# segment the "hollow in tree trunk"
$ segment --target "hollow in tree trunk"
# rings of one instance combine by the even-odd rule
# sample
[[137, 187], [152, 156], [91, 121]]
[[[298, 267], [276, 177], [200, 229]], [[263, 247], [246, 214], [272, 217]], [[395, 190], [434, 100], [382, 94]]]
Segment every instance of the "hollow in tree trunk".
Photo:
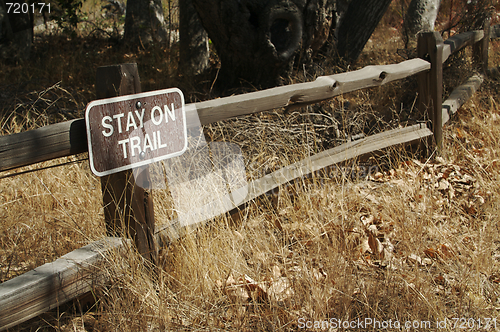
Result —
[[[204, 27], [213, 43], [220, 60], [221, 65], [216, 84], [222, 91], [247, 83], [256, 88], [266, 88], [282, 84], [288, 80], [294, 67], [298, 68], [304, 63], [312, 60], [328, 39], [336, 25], [337, 12], [335, 0], [192, 0]], [[344, 56], [355, 60], [388, 7], [390, 0], [353, 0], [354, 6], [349, 6], [340, 26], [339, 41]]]
[[[194, 5], [206, 30], [214, 45], [221, 62], [221, 66], [217, 81], [218, 87], [227, 88], [237, 86], [243, 81], [260, 88], [274, 86], [281, 83], [283, 78], [291, 73], [294, 56], [303, 43], [303, 34], [304, 30], [303, 13], [305, 6], [305, 1], [299, 0], [292, 1], [242, 0], [238, 1], [230, 0], [193, 0]], [[310, 2], [319, 2], [315, 0]]]

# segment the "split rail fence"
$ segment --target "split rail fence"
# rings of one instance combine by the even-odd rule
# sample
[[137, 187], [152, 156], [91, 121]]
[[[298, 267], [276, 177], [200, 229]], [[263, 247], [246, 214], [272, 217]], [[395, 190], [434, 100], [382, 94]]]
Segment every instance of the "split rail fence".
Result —
[[[500, 38], [500, 25], [490, 27], [490, 20], [486, 20], [483, 30], [462, 33], [443, 41], [439, 33], [431, 32], [419, 35], [417, 51], [419, 57], [396, 64], [369, 66], [356, 71], [321, 77], [312, 82], [296, 84], [197, 103], [186, 109], [186, 118], [198, 115], [201, 125], [205, 125], [230, 118], [280, 108], [297, 108], [357, 90], [379, 86], [414, 75], [418, 75], [418, 96], [419, 110], [428, 112], [429, 122], [391, 130], [346, 143], [295, 163], [248, 183], [248, 193], [244, 200], [226, 211], [236, 210], [271, 190], [341, 162], [397, 145], [430, 142], [439, 150], [442, 145], [442, 127], [450, 118], [477, 90], [488, 72], [488, 40]], [[106, 253], [119, 249], [131, 240], [118, 236], [126, 234], [135, 242], [138, 250], [145, 259], [155, 261], [158, 247], [185, 234], [186, 229], [175, 220], [160, 229], [155, 229], [152, 199], [148, 192], [136, 185], [130, 171], [126, 171], [101, 178], [107, 230], [109, 237], [75, 250], [51, 263], [46, 264], [24, 274], [0, 284], [0, 331], [7, 329], [91, 291], [96, 277], [91, 268], [104, 260]], [[53, 159], [88, 152], [85, 119], [77, 119], [17, 134], [0, 137], [0, 172]], [[136, 64], [123, 64], [97, 68], [96, 90], [98, 99], [142, 92]], [[443, 64], [452, 54], [468, 46], [473, 46], [473, 64], [479, 72], [453, 91], [447, 100], [442, 103], [442, 76]], [[120, 208], [129, 218], [125, 221], [120, 219], [119, 212]], [[196, 227], [205, 223], [201, 222], [188, 227]], [[120, 229], [120, 225], [126, 225], [126, 229]]]

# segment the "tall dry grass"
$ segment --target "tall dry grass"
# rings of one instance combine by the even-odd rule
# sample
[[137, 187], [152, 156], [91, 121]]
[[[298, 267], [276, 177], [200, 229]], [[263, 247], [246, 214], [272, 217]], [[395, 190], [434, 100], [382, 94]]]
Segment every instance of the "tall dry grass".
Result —
[[[419, 325], [419, 330], [436, 329], [436, 322], [448, 321], [441, 331], [454, 330], [455, 318], [482, 320], [495, 319], [499, 325], [500, 293], [499, 179], [500, 171], [498, 141], [500, 126], [499, 81], [491, 77], [446, 128], [443, 153], [424, 160], [401, 149], [393, 149], [380, 159], [347, 162], [339, 171], [302, 180], [271, 195], [262, 197], [235, 216], [221, 216], [161, 250], [159, 264], [148, 264], [131, 248], [126, 248], [125, 254], [110, 256], [103, 270], [110, 282], [95, 289], [96, 304], [89, 308], [71, 306], [51, 312], [13, 329], [37, 331], [194, 331], [203, 330], [260, 331], [292, 331], [317, 322], [317, 330], [327, 330], [340, 321], [400, 322], [404, 331], [405, 322]], [[0, 279], [4, 281], [104, 236], [100, 183], [90, 172], [83, 155], [1, 174], [0, 185]], [[275, 111], [205, 127], [206, 138], [235, 142], [243, 148], [249, 181], [358, 135], [369, 134], [419, 120], [421, 115], [415, 111], [415, 81], [402, 82], [407, 91], [402, 91], [399, 84], [355, 93], [296, 112]], [[2, 133], [6, 134], [80, 116], [85, 104], [92, 99], [94, 74], [87, 69], [103, 64], [138, 61], [143, 82], [149, 82], [144, 90], [168, 86], [162, 73], [170, 72], [169, 65], [157, 60], [162, 51], [120, 54], [104, 41], [82, 38], [70, 42], [79, 58], [65, 65], [66, 53], [48, 47], [37, 54], [34, 66], [45, 64], [50, 70], [44, 73], [44, 80], [62, 82], [49, 90], [33, 78], [44, 68], [2, 64], [0, 70], [16, 78], [5, 87]], [[363, 58], [365, 64], [383, 61], [391, 48], [388, 64], [392, 62], [399, 40], [394, 38], [387, 46], [387, 34], [394, 35], [394, 30], [387, 26], [380, 26]], [[467, 74], [470, 58], [465, 52], [456, 60], [461, 70], [457, 72], [447, 69], [447, 88], [458, 85]], [[156, 217], [159, 223], [171, 218], [173, 211], [156, 199]], [[4, 175], [70, 161], [67, 165], [9, 177]], [[498, 41], [490, 46], [490, 68], [498, 63]], [[374, 166], [374, 171], [359, 178], [360, 168]], [[362, 330], [380, 330], [374, 323], [363, 326]], [[148, 64], [156, 68], [142, 71]], [[80, 110], [74, 114], [61, 110]], [[158, 191], [155, 196], [169, 195]]]

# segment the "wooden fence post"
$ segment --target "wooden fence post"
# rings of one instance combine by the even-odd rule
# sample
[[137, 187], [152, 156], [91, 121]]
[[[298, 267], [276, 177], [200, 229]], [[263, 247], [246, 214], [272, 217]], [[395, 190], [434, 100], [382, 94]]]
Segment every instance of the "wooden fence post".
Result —
[[430, 61], [431, 65], [430, 71], [418, 74], [419, 108], [420, 112], [427, 112], [432, 123], [431, 128], [434, 134], [434, 140], [439, 151], [442, 147], [442, 92], [443, 88], [442, 79], [442, 70], [444, 42], [441, 36], [438, 32], [426, 32], [419, 34], [418, 38], [417, 49], [418, 57]]
[[[157, 250], [154, 239], [154, 214], [152, 200], [152, 196], [144, 189], [150, 180], [148, 167], [146, 165], [135, 177], [131, 170], [121, 172], [100, 178], [103, 196], [104, 214], [108, 236], [127, 236], [133, 239], [140, 254], [149, 261], [156, 262], [157, 258]], [[101, 67], [97, 68], [96, 81], [96, 97], [100, 99], [113, 97], [141, 92], [140, 80], [136, 63]]]
[[490, 36], [490, 32], [491, 18], [488, 18], [484, 21], [483, 26], [484, 36], [482, 40], [478, 42], [473, 45], [473, 60], [476, 66], [480, 71], [480, 72], [486, 76], [488, 71], [488, 52]]

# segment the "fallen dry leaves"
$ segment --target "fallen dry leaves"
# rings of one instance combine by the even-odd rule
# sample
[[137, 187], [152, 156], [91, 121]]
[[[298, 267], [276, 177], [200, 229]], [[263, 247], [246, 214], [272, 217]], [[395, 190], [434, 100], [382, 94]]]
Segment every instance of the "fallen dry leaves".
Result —
[[[283, 234], [300, 249], [290, 246], [286, 264], [281, 264], [271, 255], [263, 255], [257, 252], [247, 261], [253, 265], [257, 259], [264, 265], [270, 266], [267, 273], [257, 276], [259, 282], [244, 274], [231, 273], [226, 280], [219, 280], [216, 285], [239, 307], [238, 312], [242, 315], [250, 303], [276, 303], [293, 308], [293, 300], [299, 293], [304, 278], [326, 289], [335, 289], [336, 281], [330, 278], [328, 270], [322, 263], [310, 262], [304, 265], [299, 255], [294, 252], [309, 251], [319, 248], [326, 237], [338, 244], [344, 244], [352, 265], [367, 275], [380, 275], [376, 271], [391, 271], [400, 277], [413, 293], [426, 298], [417, 288], [415, 276], [409, 271], [420, 270], [428, 274], [436, 296], [463, 296], [464, 292], [471, 292], [464, 280], [463, 272], [471, 263], [471, 253], [475, 252], [478, 246], [476, 238], [468, 233], [459, 236], [448, 223], [453, 219], [462, 221], [464, 227], [470, 226], [492, 194], [482, 188], [474, 174], [468, 167], [446, 162], [441, 157], [433, 161], [424, 162], [413, 160], [402, 163], [398, 168], [373, 174], [365, 181], [351, 184], [346, 197], [353, 195], [359, 198], [355, 203], [356, 209], [348, 218], [350, 222], [342, 224], [333, 220], [324, 206], [329, 197], [317, 197], [314, 191], [306, 193], [309, 206], [302, 201], [267, 216], [270, 225], [279, 225], [275, 231]], [[401, 246], [407, 241], [402, 238], [402, 229], [405, 219], [386, 210], [397, 196], [401, 195], [399, 204], [403, 204], [406, 213], [422, 221], [425, 226], [422, 231], [425, 237], [414, 239], [416, 251], [409, 252]], [[498, 272], [487, 277], [492, 284], [499, 284]], [[360, 289], [354, 289], [351, 295], [354, 299], [364, 292]], [[314, 311], [302, 309], [293, 311], [305, 315]], [[238, 238], [241, 242], [244, 236], [238, 233]], [[346, 216], [338, 216], [344, 221]]]

